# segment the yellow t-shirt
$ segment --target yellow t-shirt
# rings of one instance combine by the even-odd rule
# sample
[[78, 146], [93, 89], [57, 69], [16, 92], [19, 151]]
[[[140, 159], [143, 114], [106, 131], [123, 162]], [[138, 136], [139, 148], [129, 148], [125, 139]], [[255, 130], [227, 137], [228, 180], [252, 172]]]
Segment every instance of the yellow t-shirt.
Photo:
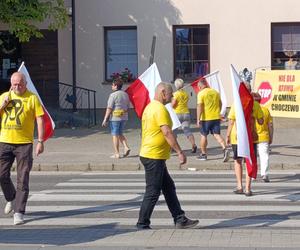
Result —
[[215, 90], [210, 88], [205, 88], [198, 93], [197, 98], [197, 104], [202, 104], [204, 105], [204, 109], [201, 115], [200, 120], [204, 121], [215, 120], [220, 119], [220, 97], [219, 93]]
[[[35, 118], [44, 114], [43, 109], [36, 95], [27, 90], [22, 96], [16, 95], [12, 90], [9, 97], [10, 101], [6, 107], [1, 113], [1, 121], [0, 142], [15, 144], [19, 144], [32, 143], [34, 136], [34, 130]], [[8, 95], [8, 91], [0, 96], [0, 103], [2, 103], [4, 98]]]
[[234, 105], [232, 105], [228, 114], [228, 119], [233, 120], [234, 122], [230, 135], [230, 143], [233, 144], [237, 144], [237, 137], [236, 126], [236, 122], [235, 122], [236, 120], [235, 109]]
[[264, 121], [262, 125], [259, 125], [256, 121], [256, 129], [258, 136], [258, 142], [269, 142], [269, 128], [268, 124], [273, 122], [273, 120], [268, 109], [268, 108], [261, 106], [262, 111], [264, 115], [263, 117]]
[[[263, 118], [263, 113], [258, 102], [254, 101], [252, 115], [253, 119], [255, 119], [255, 120]], [[237, 135], [236, 126], [236, 122], [234, 122], [234, 124], [232, 128], [230, 136], [230, 140], [231, 144], [237, 144]], [[236, 121], [236, 116], [235, 109], [234, 105], [232, 105], [229, 112], [228, 117], [228, 119]], [[257, 143], [257, 141], [254, 141], [254, 143]]]
[[165, 138], [162, 132], [160, 127], [163, 125], [168, 125], [171, 129], [172, 125], [172, 121], [168, 112], [165, 106], [161, 103], [153, 99], [146, 107], [143, 113], [142, 118], [142, 140], [141, 145], [140, 156], [152, 159], [166, 159], [170, 158], [170, 147]]
[[183, 90], [179, 90], [174, 93], [173, 94], [173, 98], [176, 100], [177, 104], [176, 108], [174, 108], [175, 113], [178, 114], [188, 114], [189, 112], [188, 105], [189, 97], [187, 92]]

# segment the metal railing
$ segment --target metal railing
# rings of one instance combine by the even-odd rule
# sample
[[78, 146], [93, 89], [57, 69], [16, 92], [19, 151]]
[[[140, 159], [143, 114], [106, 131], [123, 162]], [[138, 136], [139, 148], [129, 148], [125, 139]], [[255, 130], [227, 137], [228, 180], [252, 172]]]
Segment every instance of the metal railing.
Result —
[[86, 88], [76, 86], [75, 88], [76, 94], [75, 98], [73, 94], [74, 87], [73, 85], [60, 82], [59, 83], [59, 106], [61, 110], [72, 112], [74, 111], [74, 107], [76, 107], [76, 112], [73, 113], [79, 113], [83, 115], [83, 116], [86, 115], [89, 121], [89, 125], [94, 124], [92, 125], [96, 125], [96, 92], [97, 91]]

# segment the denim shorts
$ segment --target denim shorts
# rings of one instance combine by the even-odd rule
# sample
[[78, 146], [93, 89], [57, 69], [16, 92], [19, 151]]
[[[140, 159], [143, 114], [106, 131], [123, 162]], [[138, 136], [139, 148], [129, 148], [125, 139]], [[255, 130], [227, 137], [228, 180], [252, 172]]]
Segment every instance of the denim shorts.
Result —
[[206, 136], [210, 133], [213, 134], [220, 134], [220, 120], [218, 119], [216, 120], [202, 121], [202, 125], [200, 129], [200, 131], [201, 135]]
[[123, 130], [125, 126], [126, 122], [127, 121], [124, 120], [120, 121], [110, 121], [110, 127], [112, 136], [113, 135], [123, 135]]

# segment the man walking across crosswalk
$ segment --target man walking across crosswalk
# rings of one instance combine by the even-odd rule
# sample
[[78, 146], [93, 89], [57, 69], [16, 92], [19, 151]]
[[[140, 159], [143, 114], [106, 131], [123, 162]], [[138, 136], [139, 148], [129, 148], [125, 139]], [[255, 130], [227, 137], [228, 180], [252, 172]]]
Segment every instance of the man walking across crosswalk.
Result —
[[[0, 145], [0, 184], [7, 203], [4, 210], [4, 214], [8, 214], [14, 210], [14, 225], [23, 224], [26, 205], [29, 193], [29, 176], [32, 166], [33, 161], [32, 156], [35, 120], [37, 124], [38, 141], [35, 152], [37, 156], [44, 152], [43, 136], [44, 138], [44, 123], [43, 116], [44, 112], [41, 104], [37, 96], [29, 91], [27, 89], [25, 76], [19, 72], [15, 72], [11, 77], [11, 87], [10, 91], [3, 93], [0, 97], [0, 114], [1, 122]], [[15, 158], [17, 163], [17, 188], [15, 188], [10, 176], [10, 171]]]
[[154, 100], [149, 103], [145, 109], [142, 116], [142, 139], [140, 155], [140, 159], [145, 169], [146, 188], [139, 214], [139, 218], [137, 224], [137, 229], [151, 229], [150, 224], [150, 218], [156, 203], [158, 201], [161, 191], [163, 192], [166, 202], [174, 220], [175, 226], [180, 229], [193, 227], [197, 225], [199, 221], [188, 219], [182, 209], [176, 193], [176, 190], [174, 182], [168, 172], [166, 164], [166, 160], [170, 157], [170, 147], [177, 153], [180, 164], [186, 164], [186, 157], [179, 145], [171, 129], [172, 127], [172, 122], [169, 113], [164, 105], [171, 102], [172, 96], [172, 88], [171, 84], [162, 82], [156, 87]]

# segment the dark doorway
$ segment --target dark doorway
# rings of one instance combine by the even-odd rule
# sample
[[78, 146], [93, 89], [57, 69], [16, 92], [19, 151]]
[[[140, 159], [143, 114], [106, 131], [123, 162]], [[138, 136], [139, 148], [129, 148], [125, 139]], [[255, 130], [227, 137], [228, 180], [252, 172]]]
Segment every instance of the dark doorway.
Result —
[[0, 31], [0, 37], [3, 42], [0, 45], [0, 94], [10, 89], [10, 75], [17, 70], [21, 63], [23, 61], [40, 96], [44, 103], [48, 107], [58, 107], [59, 103], [58, 69], [58, 48], [57, 33], [56, 31], [42, 30], [44, 37], [40, 39], [32, 38], [28, 43], [19, 43], [17, 39], [7, 31]]
[[0, 47], [0, 95], [4, 92], [9, 90], [10, 86], [10, 78], [11, 74], [17, 70], [21, 62], [21, 54], [20, 45], [17, 39], [8, 32], [6, 31], [0, 31], [0, 42], [1, 40]]
[[57, 33], [56, 31], [42, 30], [44, 38], [40, 39], [35, 38], [30, 40], [30, 42], [21, 44], [22, 58], [34, 84], [40, 96], [44, 103], [48, 107], [58, 107], [59, 103], [59, 97], [58, 74], [58, 48]]

